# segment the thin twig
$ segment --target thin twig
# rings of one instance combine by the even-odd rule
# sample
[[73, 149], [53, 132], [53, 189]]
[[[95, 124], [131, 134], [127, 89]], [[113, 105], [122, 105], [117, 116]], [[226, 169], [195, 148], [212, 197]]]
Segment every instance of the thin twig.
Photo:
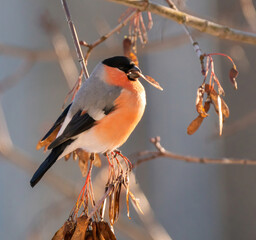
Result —
[[114, 186], [113, 185], [109, 185], [107, 190], [101, 199], [98, 201], [97, 202], [88, 216], [88, 220], [89, 218], [90, 220], [95, 213], [101, 206], [106, 198], [107, 198], [114, 188]]
[[[182, 26], [190, 41], [193, 47], [193, 48], [199, 59], [199, 62], [202, 55], [201, 49], [200, 48], [198, 42], [195, 41], [191, 34], [189, 29], [188, 28], [184, 22], [182, 25]], [[173, 10], [179, 11], [179, 10], [173, 2], [174, 1], [168, 0], [166, 0], [166, 1], [170, 8], [175, 9]]]
[[180, 24], [185, 24], [190, 27], [214, 36], [225, 39], [235, 41], [256, 45], [256, 34], [242, 31], [235, 29], [219, 24], [184, 13], [185, 12], [178, 11], [162, 5], [151, 3], [147, 1], [142, 1], [120, 0], [107, 0], [117, 3], [138, 9], [141, 11], [148, 11], [163, 17], [174, 21]]
[[78, 38], [74, 23], [73, 22], [71, 19], [71, 17], [68, 6], [66, 0], [61, 0], [64, 10], [66, 16], [67, 22], [69, 26], [73, 40], [77, 54], [78, 60], [84, 73], [85, 78], [89, 78], [89, 75], [84, 58], [81, 48]]
[[80, 44], [88, 48], [85, 58], [85, 62], [87, 62], [90, 55], [93, 49], [100, 44], [106, 40], [112, 35], [117, 32], [127, 24], [139, 11], [140, 10], [135, 10], [131, 12], [127, 18], [126, 18], [121, 22], [114, 28], [109, 32], [101, 37], [91, 44], [89, 44], [84, 41], [80, 41]]
[[162, 146], [160, 142], [160, 137], [156, 137], [151, 139], [151, 141], [154, 145], [157, 150], [158, 151], [145, 151], [137, 153], [132, 156], [136, 159], [137, 159], [133, 166], [135, 168], [142, 163], [155, 159], [160, 157], [173, 159], [187, 162], [192, 163], [216, 164], [231, 165], [256, 165], [256, 160], [243, 159], [223, 158], [218, 159], [202, 157], [196, 157], [177, 154], [170, 151], [168, 151], [163, 147]]

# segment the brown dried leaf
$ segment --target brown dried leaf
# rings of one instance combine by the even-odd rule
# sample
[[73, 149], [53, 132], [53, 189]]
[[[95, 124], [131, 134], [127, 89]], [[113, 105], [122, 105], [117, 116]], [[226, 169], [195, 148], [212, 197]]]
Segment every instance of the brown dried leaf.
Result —
[[230, 69], [229, 76], [230, 80], [233, 85], [236, 91], [237, 89], [237, 84], [236, 79], [238, 75], [239, 72], [234, 67]]
[[126, 190], [126, 200], [127, 210], [127, 214], [128, 218], [130, 218], [129, 205], [129, 181], [126, 186], [125, 184]]
[[204, 108], [203, 103], [203, 99], [205, 90], [203, 86], [200, 86], [197, 91], [196, 104], [196, 109], [200, 116], [204, 118], [208, 116], [208, 114], [207, 114], [205, 109]]
[[190, 135], [194, 134], [199, 128], [201, 125], [204, 119], [204, 117], [203, 117], [199, 115], [199, 116], [192, 121], [189, 125], [187, 129], [187, 134]]
[[[194, 134], [199, 128], [201, 125], [205, 117], [203, 117], [200, 115], [192, 121], [189, 125], [187, 129], [187, 134], [190, 135]], [[205, 112], [208, 113], [208, 112], [210, 108], [210, 99], [207, 98], [204, 104], [204, 108], [203, 106]]]
[[66, 161], [70, 158], [71, 154], [71, 153], [68, 154], [64, 156], [65, 161]]
[[61, 126], [58, 126], [47, 138], [42, 141], [42, 140], [39, 141], [36, 147], [37, 151], [38, 150], [43, 147], [45, 147], [44, 151], [45, 150], [46, 151], [47, 150], [49, 145], [55, 140], [57, 135], [59, 131]]
[[115, 192], [113, 192], [113, 193], [109, 195], [109, 220], [111, 225], [113, 225], [115, 220], [114, 218], [114, 214], [115, 200]]
[[84, 215], [82, 216], [77, 218], [77, 221], [75, 230], [73, 235], [71, 239], [72, 240], [84, 240], [85, 238], [87, 228], [89, 223], [88, 218]]
[[92, 225], [92, 230], [93, 240], [98, 240], [97, 233], [97, 226], [96, 222], [93, 222]]
[[116, 238], [109, 225], [107, 222], [101, 221], [103, 222], [96, 223], [98, 224], [98, 228], [96, 229], [99, 229], [100, 233], [100, 235], [101, 235], [105, 238], [103, 239], [110, 240], [116, 240]]
[[[219, 94], [210, 86], [207, 84], [205, 84], [205, 90], [210, 98], [215, 108], [215, 110], [217, 114], [219, 113], [218, 108], [218, 98]], [[229, 109], [227, 105], [223, 99], [221, 97], [221, 105], [223, 116], [223, 121], [224, 119], [229, 117]]]
[[97, 235], [99, 240], [107, 240], [109, 239], [105, 239], [104, 234], [103, 236], [103, 231], [105, 231], [105, 224], [104, 226], [103, 222], [99, 222], [95, 223], [97, 224]]
[[74, 151], [73, 152], [73, 160], [76, 161], [78, 157], [77, 152], [77, 150], [76, 150]]
[[64, 225], [64, 240], [70, 240], [75, 230], [76, 224], [73, 220], [67, 220]]
[[85, 238], [85, 240], [94, 240], [92, 235], [91, 232], [87, 234]]
[[116, 238], [108, 223], [107, 222], [103, 222], [105, 225], [106, 232], [107, 232], [110, 238], [108, 239], [112, 240], [116, 240]]
[[99, 168], [100, 166], [101, 168], [101, 159], [99, 155], [100, 154], [95, 153], [93, 164], [95, 166]]
[[64, 237], [64, 233], [65, 223], [55, 234], [52, 239], [53, 240], [62, 240]]
[[129, 191], [129, 195], [131, 199], [135, 205], [142, 214], [144, 214], [139, 204], [139, 200], [135, 198], [135, 197], [133, 193]]
[[[218, 100], [218, 96], [219, 96], [216, 92], [215, 90], [210, 92], [210, 97], [213, 104], [215, 108], [216, 113], [219, 114]], [[221, 99], [221, 106], [223, 117], [223, 121], [224, 119], [229, 117], [229, 109], [227, 105], [224, 100], [220, 97]]]
[[119, 182], [115, 192], [114, 211], [114, 222], [116, 222], [118, 220], [120, 208], [120, 199], [122, 184], [123, 183]]
[[147, 75], [145, 77], [147, 78], [145, 80], [147, 81], [152, 85], [158, 89], [162, 91], [163, 91], [163, 89], [157, 81], [151, 77]]
[[123, 46], [124, 56], [125, 56], [131, 59], [135, 64], [135, 65], [139, 66], [138, 58], [137, 57], [132, 51], [132, 43], [130, 39], [126, 37], [123, 41]]
[[116, 240], [115, 234], [111, 231], [109, 224], [107, 222], [103, 222], [104, 221], [100, 222], [97, 222], [97, 232], [100, 240], [102, 239], [111, 240]]
[[88, 162], [90, 158], [90, 154], [82, 149], [81, 150], [80, 148], [76, 150], [77, 155], [79, 159], [78, 163], [83, 177], [85, 177], [87, 174], [88, 166]]

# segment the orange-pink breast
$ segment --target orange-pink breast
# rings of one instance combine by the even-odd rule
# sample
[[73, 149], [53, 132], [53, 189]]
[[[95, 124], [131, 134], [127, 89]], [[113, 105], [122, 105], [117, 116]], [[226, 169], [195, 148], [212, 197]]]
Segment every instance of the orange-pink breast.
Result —
[[107, 145], [109, 151], [114, 149], [120, 146], [124, 143], [135, 128], [141, 119], [144, 112], [146, 103], [145, 92], [143, 87], [139, 81], [136, 81], [137, 87], [139, 87], [140, 91], [136, 90], [132, 91], [125, 89], [123, 89], [119, 97], [115, 101], [116, 109], [108, 115], [102, 119], [98, 121], [94, 128], [94, 133], [98, 136], [100, 140], [98, 144]]

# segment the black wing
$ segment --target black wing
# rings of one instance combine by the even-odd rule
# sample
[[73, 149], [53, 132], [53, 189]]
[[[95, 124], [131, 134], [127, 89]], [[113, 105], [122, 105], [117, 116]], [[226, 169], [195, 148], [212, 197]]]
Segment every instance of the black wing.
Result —
[[69, 104], [59, 117], [56, 121], [52, 127], [47, 133], [41, 140], [41, 141], [45, 140], [48, 136], [50, 136], [53, 131], [63, 123], [68, 112], [72, 104], [73, 103]]
[[56, 147], [70, 139], [71, 139], [83, 132], [89, 129], [95, 124], [95, 121], [88, 113], [82, 114], [82, 110], [79, 110], [72, 118], [61, 135], [57, 138], [49, 145], [48, 149], [51, 149]]

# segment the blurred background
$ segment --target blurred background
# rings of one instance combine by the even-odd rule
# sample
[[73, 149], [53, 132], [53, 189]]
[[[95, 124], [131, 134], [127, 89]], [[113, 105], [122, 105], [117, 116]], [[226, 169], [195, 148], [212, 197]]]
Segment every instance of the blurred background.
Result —
[[[28, 184], [33, 173], [46, 156], [42, 151], [37, 151], [35, 147], [39, 139], [43, 136], [59, 114], [66, 94], [77, 79], [80, 68], [78, 64], [72, 66], [72, 58], [63, 63], [59, 61], [56, 54], [66, 54], [67, 45], [74, 54], [74, 47], [60, 1], [2, 0], [0, 11], [0, 105], [0, 225], [1, 239], [50, 239], [66, 220], [75, 202], [76, 196], [84, 183], [77, 163], [72, 160], [65, 162], [61, 160], [47, 173], [49, 180], [41, 181], [33, 190]], [[230, 118], [225, 121], [223, 137], [218, 137], [218, 118], [212, 108], [210, 115], [195, 134], [189, 137], [186, 132], [187, 126], [197, 116], [195, 108], [196, 91], [203, 79], [198, 59], [181, 26], [169, 20], [153, 15], [154, 27], [148, 32], [149, 42], [143, 49], [138, 43], [138, 54], [140, 66], [144, 73], [156, 79], [165, 90], [161, 92], [144, 83], [147, 93], [147, 107], [144, 117], [121, 150], [126, 156], [144, 150], [154, 150], [154, 146], [149, 142], [150, 137], [161, 136], [161, 144], [168, 150], [184, 155], [214, 158], [228, 157], [232, 158], [255, 159], [256, 114], [254, 97], [256, 89], [255, 76], [256, 46], [219, 39], [192, 31], [203, 52], [224, 52], [233, 58], [239, 70], [238, 91], [234, 90], [228, 79], [230, 64], [225, 58], [215, 57], [215, 70], [226, 93], [225, 99], [230, 109]], [[123, 195], [122, 215], [115, 228], [119, 239], [155, 239], [196, 240], [200, 239], [215, 240], [251, 240], [256, 238], [256, 167], [243, 165], [230, 166], [188, 163], [170, 159], [158, 159], [141, 164], [134, 172], [135, 178], [132, 188], [141, 203], [145, 216], [140, 216], [132, 209], [130, 221], [126, 216], [125, 200]], [[185, 4], [181, 3], [181, 9], [194, 15], [239, 29], [255, 33], [255, 1], [246, 0], [226, 1], [187, 0]], [[94, 41], [117, 25], [118, 19], [126, 8], [110, 2], [101, 0], [69, 2], [71, 12], [80, 39], [90, 43]], [[103, 59], [115, 55], [122, 55], [122, 41], [127, 32], [126, 27], [103, 43], [92, 52], [88, 65], [89, 73], [97, 63]], [[104, 170], [95, 169], [95, 190], [100, 192]], [[165, 1], [155, 1], [163, 5]]]

